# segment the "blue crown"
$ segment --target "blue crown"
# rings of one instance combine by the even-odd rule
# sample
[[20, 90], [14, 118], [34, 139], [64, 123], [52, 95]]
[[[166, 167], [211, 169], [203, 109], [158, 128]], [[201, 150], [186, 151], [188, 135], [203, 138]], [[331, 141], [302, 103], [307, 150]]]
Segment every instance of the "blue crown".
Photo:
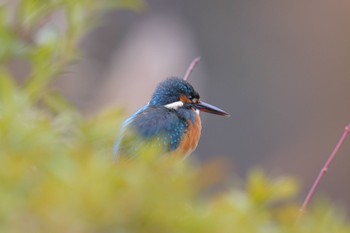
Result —
[[191, 84], [184, 80], [176, 77], [171, 77], [160, 83], [157, 87], [151, 99], [150, 104], [151, 105], [156, 106], [160, 106], [175, 102], [180, 100], [180, 96], [183, 95], [187, 96], [190, 98], [195, 98], [199, 99], [199, 94], [196, 92]]

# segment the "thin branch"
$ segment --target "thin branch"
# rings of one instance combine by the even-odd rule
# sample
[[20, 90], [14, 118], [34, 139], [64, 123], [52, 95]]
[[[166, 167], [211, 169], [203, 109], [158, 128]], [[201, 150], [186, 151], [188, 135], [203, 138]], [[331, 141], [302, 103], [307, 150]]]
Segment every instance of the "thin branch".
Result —
[[200, 60], [200, 57], [198, 57], [194, 59], [191, 63], [187, 70], [185, 75], [183, 79], [186, 81], [187, 81], [187, 80], [193, 71], [196, 66]]
[[321, 170], [318, 176], [314, 182], [307, 195], [300, 210], [299, 219], [303, 213], [304, 213], [314, 194], [321, 180], [325, 174], [326, 174], [331, 163], [335, 157], [335, 156], [347, 137], [350, 132], [350, 124], [346, 126], [343, 134], [335, 147], [333, 151], [324, 165], [324, 166]]

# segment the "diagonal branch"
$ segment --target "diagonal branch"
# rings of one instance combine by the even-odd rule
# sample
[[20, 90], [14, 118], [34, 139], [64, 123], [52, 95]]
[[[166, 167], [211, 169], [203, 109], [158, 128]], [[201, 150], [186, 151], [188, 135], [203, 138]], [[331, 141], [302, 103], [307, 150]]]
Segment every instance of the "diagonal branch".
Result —
[[191, 63], [187, 70], [185, 75], [183, 79], [186, 81], [187, 81], [187, 80], [193, 71], [196, 66], [200, 60], [200, 57], [198, 57], [194, 59]]
[[335, 157], [335, 156], [349, 134], [350, 132], [350, 124], [348, 124], [345, 128], [344, 132], [334, 149], [333, 151], [324, 165], [324, 166], [321, 170], [318, 176], [314, 182], [307, 195], [300, 210], [299, 218], [303, 213], [304, 213], [314, 194], [316, 190], [319, 185], [321, 180], [325, 174], [326, 174], [331, 163]]

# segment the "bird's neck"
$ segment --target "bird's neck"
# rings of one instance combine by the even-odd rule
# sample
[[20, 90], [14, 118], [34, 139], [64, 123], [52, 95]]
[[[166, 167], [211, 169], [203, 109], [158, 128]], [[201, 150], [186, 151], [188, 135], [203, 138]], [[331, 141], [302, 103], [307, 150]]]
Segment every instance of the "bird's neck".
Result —
[[199, 117], [199, 111], [197, 110], [192, 109], [178, 108], [177, 111], [178, 115], [183, 118], [187, 120], [187, 121], [191, 121], [192, 125], [193, 124], [199, 123], [197, 121]]
[[152, 106], [164, 106], [170, 103], [176, 102], [180, 100], [176, 97], [169, 96], [162, 94], [163, 95], [158, 95], [154, 94], [149, 104]]

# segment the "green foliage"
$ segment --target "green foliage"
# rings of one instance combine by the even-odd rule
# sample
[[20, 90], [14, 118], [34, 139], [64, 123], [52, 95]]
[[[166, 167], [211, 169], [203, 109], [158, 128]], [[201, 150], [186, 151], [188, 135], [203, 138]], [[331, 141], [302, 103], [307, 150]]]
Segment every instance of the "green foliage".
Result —
[[[1, 43], [0, 54], [1, 65], [0, 70], [0, 232], [186, 232], [350, 232], [350, 226], [338, 210], [326, 203], [319, 203], [296, 223], [298, 205], [293, 201], [298, 191], [298, 183], [293, 179], [285, 177], [271, 178], [259, 170], [252, 171], [243, 185], [232, 184], [232, 189], [212, 196], [202, 195], [211, 189], [211, 177], [217, 177], [221, 170], [200, 168], [191, 164], [188, 160], [180, 161], [170, 157], [156, 158], [152, 150], [142, 152], [139, 157], [128, 161], [114, 161], [113, 156], [113, 145], [120, 125], [121, 113], [117, 110], [110, 110], [88, 120], [84, 117], [62, 97], [48, 88], [49, 82], [77, 57], [77, 43], [88, 27], [87, 19], [113, 7], [130, 7], [134, 9], [141, 5], [136, 1], [100, 1], [74, 0], [38, 1], [22, 0], [15, 12], [5, 5], [0, 8], [0, 37]], [[21, 58], [30, 66], [27, 82], [21, 86], [16, 81], [8, 67], [12, 60]], [[62, 11], [66, 14], [68, 24], [64, 33], [58, 33], [55, 28], [46, 28], [42, 25], [44, 19]], [[16, 11], [16, 23], [9, 19]]]

